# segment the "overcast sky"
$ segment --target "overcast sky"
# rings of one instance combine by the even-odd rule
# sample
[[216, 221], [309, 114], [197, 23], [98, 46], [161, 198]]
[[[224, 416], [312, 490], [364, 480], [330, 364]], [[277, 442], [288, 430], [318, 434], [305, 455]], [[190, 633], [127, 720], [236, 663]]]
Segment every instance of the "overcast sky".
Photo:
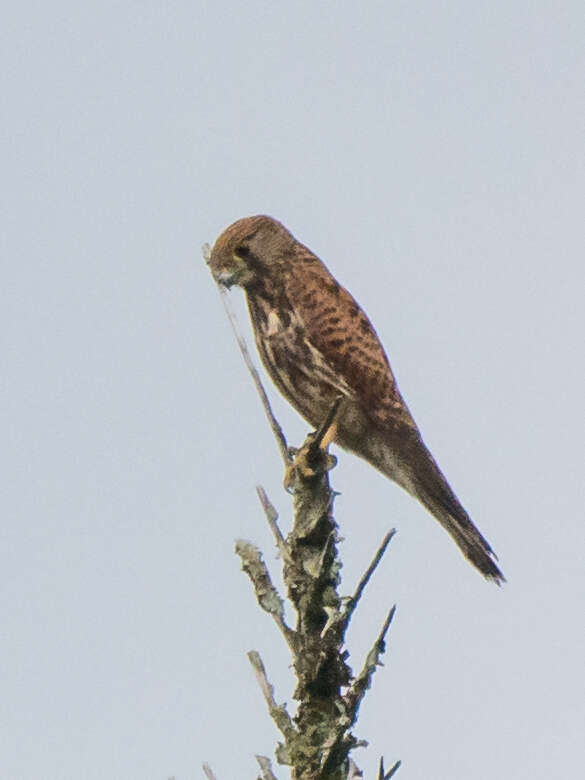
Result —
[[[371, 779], [382, 753], [388, 765], [402, 758], [399, 779], [578, 778], [585, 762], [584, 370], [585, 14], [583, 2], [196, 2], [25, 2], [5, 7], [0, 34], [2, 122], [1, 427], [3, 433], [0, 522], [0, 777], [15, 780], [193, 780], [208, 760], [221, 780], [258, 776], [254, 753], [272, 755], [277, 736], [244, 654], [259, 649], [280, 700], [291, 701], [289, 653], [268, 616], [260, 612], [232, 549], [238, 536], [259, 543], [278, 582], [278, 560], [254, 490], [262, 482], [287, 526], [290, 512], [277, 451], [199, 248], [235, 219], [260, 212], [276, 216], [320, 256], [367, 310], [384, 342], [403, 394], [430, 447], [465, 506], [497, 552], [509, 583], [501, 590], [481, 579], [434, 520], [414, 501], [355, 457], [341, 453], [332, 477], [343, 544], [343, 592], [350, 593], [386, 530], [399, 529], [387, 557], [370, 584], [348, 639], [353, 667], [358, 669], [390, 605], [398, 604], [385, 661], [363, 706], [356, 734], [371, 744], [353, 757]], [[302, 441], [308, 428], [269, 385], [274, 408], [292, 444]], [[249, 332], [241, 292], [231, 294]]]

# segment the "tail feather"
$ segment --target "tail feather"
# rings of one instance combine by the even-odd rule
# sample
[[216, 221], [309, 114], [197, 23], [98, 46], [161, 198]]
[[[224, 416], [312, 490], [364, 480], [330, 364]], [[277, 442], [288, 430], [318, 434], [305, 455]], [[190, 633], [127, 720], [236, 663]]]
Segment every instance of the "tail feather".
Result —
[[496, 563], [497, 557], [489, 544], [474, 524], [454, 493], [416, 429], [405, 432], [403, 429], [393, 442], [389, 442], [388, 436], [383, 443], [370, 440], [369, 444], [374, 446], [375, 456], [373, 451], [361, 453], [381, 471], [418, 499], [451, 536], [469, 562], [488, 579], [500, 584], [506, 580]]
[[430, 453], [423, 444], [426, 454], [423, 466], [418, 463], [414, 480], [415, 496], [440, 523], [455, 541], [467, 559], [487, 578], [501, 584], [505, 578], [496, 563], [497, 557], [490, 545], [473, 522], [453, 491]]
[[461, 507], [461, 513], [456, 516], [444, 510], [441, 506], [428, 501], [421, 495], [419, 499], [448, 532], [459, 547], [464, 555], [483, 575], [487, 579], [492, 580], [499, 585], [506, 580], [495, 561], [497, 557], [485, 539]]

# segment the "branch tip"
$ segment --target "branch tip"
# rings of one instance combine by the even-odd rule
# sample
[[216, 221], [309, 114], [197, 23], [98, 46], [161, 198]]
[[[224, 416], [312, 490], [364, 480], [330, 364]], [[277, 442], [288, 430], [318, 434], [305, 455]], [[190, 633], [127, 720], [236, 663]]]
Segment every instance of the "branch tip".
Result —
[[287, 741], [294, 737], [295, 731], [292, 721], [286, 709], [285, 705], [278, 705], [274, 697], [274, 688], [268, 679], [264, 665], [258, 652], [254, 650], [248, 652], [247, 656], [252, 666], [258, 683], [260, 687], [271, 717]]
[[257, 493], [268, 523], [273, 533], [277, 547], [281, 556], [286, 562], [290, 562], [290, 553], [286, 542], [277, 522], [278, 518], [278, 513], [274, 506], [271, 502], [262, 486], [258, 485], [256, 488]]
[[217, 779], [210, 766], [207, 762], [203, 762], [202, 766], [204, 773], [208, 779], [209, 780], [217, 780]]
[[280, 629], [292, 651], [295, 646], [295, 633], [286, 623], [284, 616], [284, 602], [271, 580], [270, 575], [259, 548], [250, 542], [243, 540], [236, 540], [235, 551], [242, 563], [242, 568], [252, 582], [257, 600], [262, 609], [271, 615]]
[[390, 542], [396, 533], [396, 529], [391, 529], [385, 536], [366, 571], [359, 582], [355, 592], [348, 602], [345, 611], [344, 617], [345, 625], [345, 629], [370, 579], [381, 560]]
[[277, 780], [277, 779], [272, 770], [270, 759], [268, 757], [256, 754], [256, 758], [260, 767], [262, 774], [262, 780]]
[[402, 762], [399, 760], [392, 766], [390, 770], [386, 773], [384, 769], [384, 762], [383, 757], [381, 757], [378, 778], [378, 780], [390, 780], [394, 775], [400, 767]]

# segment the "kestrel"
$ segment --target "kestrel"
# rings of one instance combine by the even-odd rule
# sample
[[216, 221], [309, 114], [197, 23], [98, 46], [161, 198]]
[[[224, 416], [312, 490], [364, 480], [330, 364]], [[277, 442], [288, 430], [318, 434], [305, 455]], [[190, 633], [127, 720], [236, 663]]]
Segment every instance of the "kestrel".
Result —
[[209, 264], [215, 280], [226, 287], [241, 286], [245, 292], [258, 350], [265, 368], [283, 395], [313, 427], [320, 425], [337, 397], [343, 398], [337, 414], [334, 441], [343, 448], [360, 456], [422, 503], [452, 537], [467, 559], [487, 578], [499, 583], [505, 579], [495, 562], [493, 550], [474, 524], [450, 487], [424, 442], [414, 420], [400, 394], [385, 352], [369, 319], [348, 291], [339, 284], [319, 258], [303, 245], [278, 221], [268, 216], [254, 216], [238, 220], [219, 236], [212, 249]]

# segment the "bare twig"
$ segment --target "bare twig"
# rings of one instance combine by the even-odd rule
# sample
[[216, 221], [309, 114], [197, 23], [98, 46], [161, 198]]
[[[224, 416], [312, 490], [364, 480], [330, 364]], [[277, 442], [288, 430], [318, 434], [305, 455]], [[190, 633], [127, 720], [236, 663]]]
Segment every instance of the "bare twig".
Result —
[[393, 606], [389, 612], [385, 620], [381, 630], [373, 646], [367, 656], [361, 672], [354, 680], [350, 688], [344, 697], [346, 702], [348, 712], [353, 721], [355, 721], [359, 707], [365, 695], [366, 691], [370, 686], [373, 675], [378, 665], [381, 665], [380, 658], [385, 651], [385, 638], [390, 625], [394, 616], [397, 607]]
[[379, 564], [391, 540], [396, 533], [396, 529], [392, 529], [385, 536], [368, 568], [360, 580], [354, 594], [348, 600], [342, 616], [341, 629], [341, 639], [343, 637], [351, 618], [372, 575]]
[[294, 726], [285, 706], [277, 704], [274, 697], [274, 689], [268, 680], [263, 662], [258, 652], [253, 650], [247, 654], [264, 697], [271, 717], [287, 741], [294, 737], [296, 733]]
[[277, 779], [272, 770], [270, 759], [268, 757], [256, 754], [256, 758], [261, 769], [262, 775], [263, 780], [277, 780]]
[[266, 516], [269, 525], [274, 535], [277, 547], [282, 558], [286, 562], [290, 562], [290, 553], [287, 544], [277, 523], [278, 518], [278, 514], [275, 508], [269, 499], [263, 487], [258, 484], [256, 490]]
[[296, 646], [295, 639], [295, 632], [289, 628], [284, 619], [284, 606], [283, 601], [272, 583], [268, 570], [257, 547], [248, 541], [238, 540], [235, 546], [235, 550], [242, 562], [242, 568], [249, 576], [254, 586], [257, 600], [261, 607], [272, 616], [283, 634], [290, 648], [294, 650]]
[[[256, 389], [258, 393], [271, 428], [276, 439], [285, 467], [290, 464], [290, 457], [286, 440], [281, 427], [274, 415], [266, 392], [264, 388], [258, 372], [254, 365], [244, 338], [240, 330], [235, 312], [231, 306], [225, 288], [218, 284], [218, 288], [222, 302], [234, 333], [239, 347]], [[210, 248], [208, 244], [203, 244], [202, 251], [206, 263], [209, 264]]]
[[348, 762], [348, 772], [346, 780], [358, 780], [363, 777], [363, 773], [355, 763], [351, 757]]
[[394, 775], [400, 767], [402, 762], [400, 760], [395, 763], [387, 773], [385, 772], [384, 765], [383, 757], [381, 757], [378, 778], [378, 780], [390, 780]]
[[208, 763], [204, 762], [202, 765], [203, 770], [208, 780], [217, 780], [217, 779], [210, 766]]
[[272, 410], [270, 402], [261, 380], [258, 372], [253, 363], [244, 338], [239, 329], [236, 316], [230, 304], [226, 291], [221, 287], [219, 288], [222, 300], [240, 349], [257, 391], [260, 397], [264, 410], [278, 445], [283, 460], [286, 466], [290, 463], [290, 458], [287, 443], [280, 425], [276, 419]]

